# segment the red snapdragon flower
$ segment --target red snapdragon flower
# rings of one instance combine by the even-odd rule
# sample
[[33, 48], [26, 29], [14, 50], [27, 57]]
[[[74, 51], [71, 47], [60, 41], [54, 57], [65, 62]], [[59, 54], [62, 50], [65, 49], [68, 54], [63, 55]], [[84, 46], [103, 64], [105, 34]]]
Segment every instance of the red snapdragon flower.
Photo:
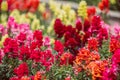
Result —
[[82, 31], [82, 24], [80, 19], [77, 19], [76, 22], [76, 28], [78, 31], [78, 33], [81, 29]]
[[55, 49], [58, 53], [62, 54], [64, 50], [64, 46], [63, 45], [59, 40], [55, 40], [54, 47], [54, 51]]
[[1, 7], [2, 0], [0, 0], [0, 5]]
[[89, 31], [90, 25], [91, 27], [90, 20], [89, 19], [85, 19], [84, 22], [84, 31], [87, 32]]
[[39, 30], [35, 30], [34, 33], [33, 38], [37, 40], [42, 40], [43, 36], [42, 35], [42, 31]]
[[98, 32], [101, 28], [101, 20], [100, 16], [93, 16], [91, 24], [91, 31], [95, 33], [99, 33]]
[[34, 40], [35, 38], [35, 42], [37, 42], [39, 46], [40, 47], [43, 43], [43, 39], [42, 41], [43, 37], [42, 32], [43, 31], [38, 30], [34, 31], [33, 38]]
[[56, 19], [54, 24], [54, 28], [55, 32], [56, 33], [58, 38], [61, 38], [63, 35], [65, 31], [65, 24], [64, 26], [60, 19]]
[[26, 34], [24, 33], [20, 33], [17, 37], [17, 38], [18, 41], [21, 45], [25, 43], [26, 38]]
[[30, 49], [33, 50], [37, 48], [40, 48], [41, 44], [41, 43], [38, 42], [40, 41], [33, 41], [30, 46]]
[[20, 80], [20, 77], [19, 79], [16, 75], [15, 77], [11, 77], [10, 80]]
[[24, 45], [20, 47], [20, 51], [19, 58], [22, 60], [26, 59], [24, 60], [26, 60], [30, 58], [30, 50], [28, 46], [24, 46]]
[[39, 0], [26, 0], [28, 1], [24, 0], [7, 0], [8, 6], [8, 10], [11, 11], [15, 9], [17, 9], [21, 11], [28, 11], [35, 12], [37, 9], [39, 5]]
[[41, 64], [46, 67], [46, 70], [50, 70], [51, 67], [54, 61], [54, 55], [53, 55], [51, 50], [46, 50], [42, 52], [41, 51], [40, 62]]
[[54, 56], [51, 51], [51, 50], [40, 51], [38, 50], [32, 50], [31, 57], [30, 58], [36, 62], [40, 62], [41, 64], [42, 65], [46, 67], [46, 70], [49, 70], [51, 66], [54, 61]]
[[89, 50], [93, 50], [98, 51], [98, 43], [97, 38], [92, 38], [92, 37], [88, 39], [88, 48]]
[[25, 63], [20, 64], [17, 68], [14, 69], [14, 73], [20, 78], [23, 76], [27, 76], [29, 73], [29, 71], [27, 63], [23, 62]]
[[73, 37], [77, 32], [76, 33], [76, 28], [72, 28], [74, 27], [71, 25], [67, 25], [65, 28], [65, 32], [70, 32]]
[[97, 9], [93, 6], [91, 6], [87, 8], [87, 13], [89, 18], [91, 18], [94, 14], [95, 16], [96, 10]]
[[78, 42], [73, 38], [69, 38], [65, 43], [64, 45], [69, 48], [75, 48], [78, 44]]
[[74, 58], [73, 54], [69, 53], [63, 53], [60, 58], [60, 64], [63, 65], [72, 64], [74, 59]]
[[108, 12], [109, 8], [109, 0], [101, 0], [103, 1], [99, 2], [98, 6], [101, 11], [105, 10], [103, 11]]
[[107, 40], [108, 38], [108, 32], [106, 28], [101, 28], [98, 32], [97, 36], [99, 43], [100, 47], [101, 45], [103, 40]]
[[18, 44], [17, 40], [9, 38], [6, 38], [4, 42], [4, 49], [3, 47], [4, 51], [5, 54], [8, 54], [9, 57], [14, 57], [12, 58], [18, 57], [18, 51], [19, 47], [18, 49], [19, 44]]
[[31, 53], [31, 57], [30, 58], [36, 62], [39, 62], [40, 60], [41, 52], [38, 50], [32, 50]]
[[17, 38], [18, 40], [22, 41], [26, 40], [26, 34], [24, 33], [20, 33]]

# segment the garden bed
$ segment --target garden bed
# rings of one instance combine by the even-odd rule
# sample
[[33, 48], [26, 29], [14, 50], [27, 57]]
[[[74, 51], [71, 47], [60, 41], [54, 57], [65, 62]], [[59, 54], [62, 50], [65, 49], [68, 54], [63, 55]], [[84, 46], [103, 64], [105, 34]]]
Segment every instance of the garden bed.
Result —
[[109, 10], [109, 0], [101, 0], [99, 8], [93, 6], [87, 5], [86, 1], [83, 0], [78, 3], [80, 4], [66, 1], [54, 1], [50, 0], [50, 2], [47, 0], [8, 0], [4, 1], [0, 0], [0, 12], [1, 10], [0, 19], [0, 80], [120, 80], [120, 23], [120, 19], [119, 12]]

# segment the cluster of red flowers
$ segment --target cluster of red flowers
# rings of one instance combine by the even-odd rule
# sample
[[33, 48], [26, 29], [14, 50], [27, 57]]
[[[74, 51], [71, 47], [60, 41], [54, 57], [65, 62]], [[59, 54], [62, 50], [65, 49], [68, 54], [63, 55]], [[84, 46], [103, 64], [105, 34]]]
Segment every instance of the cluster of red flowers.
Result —
[[98, 6], [102, 12], [103, 10], [105, 10], [103, 11], [108, 12], [109, 8], [109, 0], [101, 0], [103, 1], [99, 2]]
[[66, 49], [68, 49], [71, 53], [75, 54], [77, 53], [79, 48], [84, 46], [88, 39], [88, 38], [93, 36], [97, 37], [98, 40], [101, 45], [102, 41], [102, 40], [107, 39], [108, 39], [108, 32], [106, 28], [105, 29], [103, 25], [102, 27], [102, 21], [100, 17], [101, 16], [93, 16], [91, 22], [87, 19], [85, 19], [83, 26], [82, 23], [80, 19], [79, 18], [76, 22], [76, 24], [75, 29], [73, 26], [69, 25], [64, 25], [61, 21], [60, 19], [56, 19], [55, 23], [54, 24], [54, 30], [58, 38], [60, 38], [64, 37], [64, 41], [66, 42], [63, 43]]
[[95, 15], [96, 11], [96, 8], [93, 6], [91, 6], [87, 8], [88, 19], [89, 18], [90, 20], [92, 16]]
[[14, 72], [16, 75], [17, 76], [20, 78], [23, 76], [28, 76], [29, 72], [28, 66], [27, 63], [24, 63], [20, 64], [16, 69], [15, 67]]
[[63, 53], [60, 58], [60, 64], [62, 65], [73, 64], [74, 56], [70, 53]]
[[[11, 10], [9, 11], [16, 9], [20, 10], [21, 11], [28, 11], [35, 12], [38, 7], [39, 3], [39, 0], [7, 0], [8, 6], [8, 10]], [[19, 5], [19, 3], [20, 3], [20, 4]]]
[[[15, 22], [13, 18], [11, 18], [8, 20], [8, 24], [7, 29], [9, 29], [5, 31], [8, 31], [10, 30], [16, 33], [12, 38], [6, 38], [4, 42], [4, 47], [2, 48], [6, 56], [8, 56], [10, 58], [18, 58], [20, 60], [24, 61], [28, 60], [32, 60], [36, 63], [41, 63], [41, 65], [45, 66], [47, 70], [49, 70], [51, 66], [54, 61], [54, 55], [52, 53], [51, 48], [50, 50], [49, 46], [45, 46], [44, 43], [45, 45], [45, 40], [43, 44], [43, 38], [42, 31], [40, 30], [36, 30], [32, 33], [33, 32], [29, 30], [28, 25], [24, 24], [19, 24]], [[43, 51], [41, 47], [45, 47], [47, 48]], [[22, 27], [21, 28], [23, 29], [18, 30], [18, 28]], [[48, 41], [47, 44], [49, 43]], [[5, 32], [7, 33], [9, 32]], [[25, 28], [22, 28], [23, 27]]]
[[9, 57], [13, 57], [14, 58], [18, 56], [18, 45], [19, 45], [17, 41], [17, 40], [10, 38], [6, 38], [4, 44], [4, 53], [8, 55]]
[[98, 42], [96, 38], [89, 38], [88, 41], [88, 49], [90, 50], [92, 50], [95, 51], [93, 50], [98, 51]]
[[[54, 46], [54, 50], [55, 50], [59, 53], [55, 55], [52, 53], [52, 49], [49, 45], [49, 39], [47, 38], [44, 39], [41, 30], [36, 30], [33, 32], [29, 30], [28, 25], [24, 24], [19, 24], [15, 22], [13, 18], [9, 18], [8, 23], [7, 29], [9, 29], [5, 31], [10, 31], [13, 32], [14, 36], [6, 38], [4, 42], [3, 48], [1, 48], [7, 57], [14, 59], [18, 59], [23, 62], [23, 63], [18, 66], [18, 67], [14, 69], [15, 76], [10, 79], [11, 80], [22, 80], [26, 79], [30, 80], [32, 78], [28, 77], [29, 75], [29, 71], [28, 66], [26, 62], [28, 60], [32, 60], [33, 62], [33, 67], [35, 68], [37, 65], [37, 63], [40, 64], [45, 67], [46, 71], [49, 71], [51, 67], [55, 60], [60, 60], [60, 65], [73, 64], [74, 57], [71, 53], [67, 52], [65, 54], [64, 49], [64, 45], [58, 40], [55, 41]], [[19, 31], [19, 28], [21, 28], [23, 29]], [[47, 47], [46, 48], [42, 50], [43, 47]], [[38, 79], [32, 79], [35, 80], [40, 80]], [[0, 54], [0, 58], [2, 58], [1, 56]], [[36, 77], [37, 73], [36, 75], [33, 77]], [[7, 33], [9, 32], [5, 32]], [[56, 56], [58, 57], [55, 57]]]
[[64, 51], [64, 47], [62, 43], [58, 40], [56, 40], [54, 44], [54, 50], [56, 50], [60, 56]]
[[0, 0], [0, 9], [1, 11], [1, 6], [2, 0]]

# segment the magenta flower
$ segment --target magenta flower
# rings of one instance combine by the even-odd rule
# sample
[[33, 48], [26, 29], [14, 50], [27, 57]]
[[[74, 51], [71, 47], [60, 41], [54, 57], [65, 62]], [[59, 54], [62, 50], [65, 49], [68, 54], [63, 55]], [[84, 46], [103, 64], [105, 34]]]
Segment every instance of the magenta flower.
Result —
[[102, 80], [116, 80], [117, 78], [117, 65], [113, 63], [113, 65], [112, 63], [110, 68], [106, 68], [105, 71], [104, 70], [102, 77], [103, 75]]
[[112, 62], [117, 63], [115, 64], [120, 64], [120, 49], [119, 49], [115, 50], [115, 51], [112, 57]]
[[4, 35], [5, 34], [5, 30], [3, 25], [0, 24], [0, 34]]
[[0, 64], [2, 60], [2, 59], [4, 56], [5, 55], [2, 49], [0, 49]]

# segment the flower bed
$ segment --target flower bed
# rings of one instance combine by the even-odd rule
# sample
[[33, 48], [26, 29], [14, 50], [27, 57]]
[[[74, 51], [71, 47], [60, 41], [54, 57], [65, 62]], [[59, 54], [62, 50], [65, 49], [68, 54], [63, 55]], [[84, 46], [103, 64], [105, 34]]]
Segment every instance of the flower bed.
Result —
[[[50, 2], [49, 6], [50, 8], [46, 8], [44, 3], [40, 3], [38, 8], [34, 7], [38, 3], [37, 0], [34, 4], [33, 0], [28, 0], [30, 1], [29, 5], [27, 2], [21, 5], [25, 5], [26, 7], [21, 8], [17, 6], [17, 10], [13, 11], [14, 7], [12, 4], [12, 8], [9, 7], [9, 15], [6, 14], [6, 19], [3, 18], [3, 13], [1, 13], [2, 17], [0, 27], [0, 80], [119, 80], [120, 76], [119, 72], [120, 66], [120, 25], [115, 24], [114, 26], [109, 25], [104, 19], [106, 19], [96, 13], [96, 8], [92, 6], [93, 7], [87, 7], [87, 3], [85, 1], [81, 1], [79, 5], [77, 13], [68, 5], [64, 6], [59, 5], [56, 7], [56, 2]], [[109, 8], [104, 6], [104, 9], [102, 6], [102, 13], [106, 15]], [[20, 12], [18, 10], [22, 10], [27, 12]], [[28, 11], [31, 11], [33, 12], [37, 10], [34, 14]], [[13, 0], [7, 0], [10, 1], [15, 1]], [[31, 7], [28, 6], [33, 5]]]

